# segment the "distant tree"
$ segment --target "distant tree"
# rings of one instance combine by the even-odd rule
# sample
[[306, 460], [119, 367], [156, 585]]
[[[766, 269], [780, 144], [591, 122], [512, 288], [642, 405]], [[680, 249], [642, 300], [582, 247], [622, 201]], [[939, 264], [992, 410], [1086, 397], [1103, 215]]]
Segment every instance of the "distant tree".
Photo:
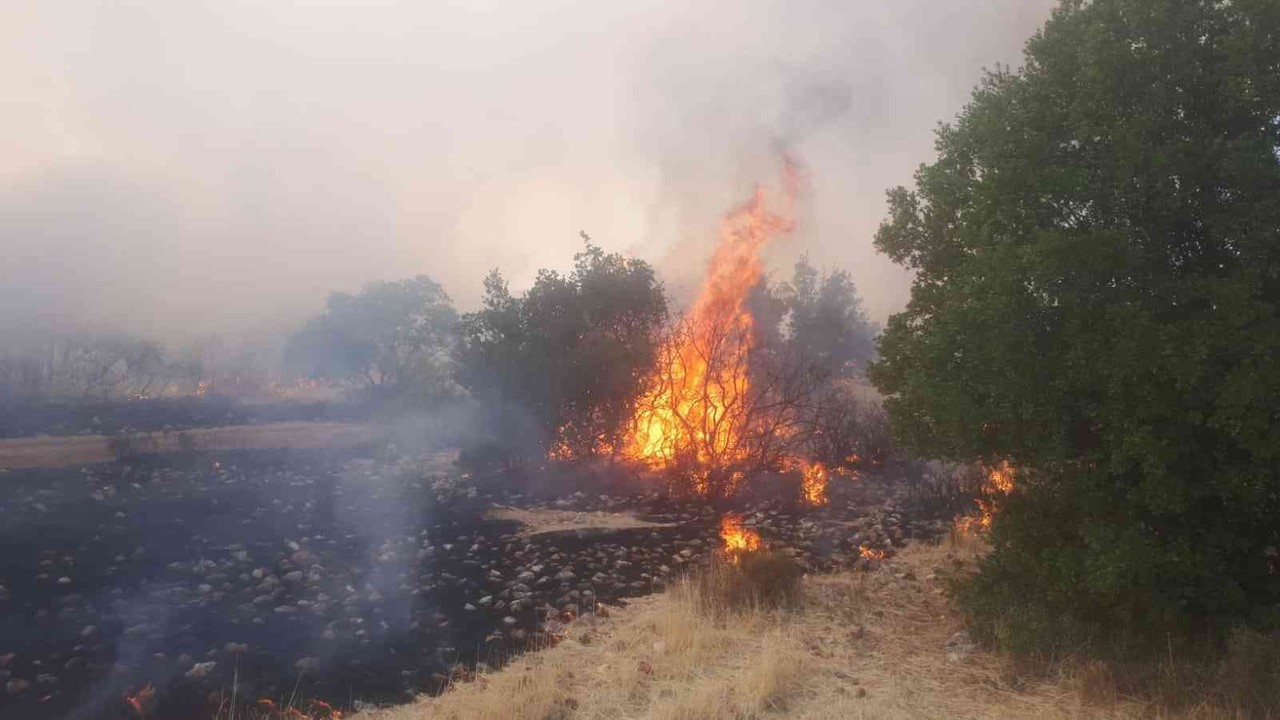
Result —
[[483, 309], [463, 317], [460, 377], [464, 385], [493, 408], [514, 405], [520, 413], [499, 412], [500, 432], [509, 436], [529, 432], [537, 434], [535, 446], [545, 450], [554, 437], [562, 439], [571, 453], [582, 456], [606, 453], [618, 447], [646, 372], [653, 366], [660, 331], [666, 317], [666, 300], [652, 268], [642, 261], [604, 252], [588, 240], [584, 249], [574, 257], [574, 269], [567, 277], [547, 270], [540, 271], [532, 288], [522, 297], [513, 297], [497, 270], [486, 277]]
[[863, 375], [875, 354], [875, 339], [879, 329], [865, 315], [853, 280], [846, 271], [837, 270], [822, 276], [805, 257], [796, 263], [792, 280], [779, 289], [789, 315], [789, 336], [800, 354], [826, 377]]
[[434, 280], [422, 275], [407, 280], [369, 283], [358, 295], [336, 292], [329, 297], [325, 311], [292, 337], [286, 349], [285, 360], [287, 366], [308, 376], [351, 381], [376, 397], [413, 401], [432, 401], [448, 395], [453, 384], [452, 355], [456, 339], [457, 315], [448, 296]]
[[1027, 46], [1024, 69], [988, 74], [956, 123], [938, 129], [936, 161], [917, 171], [915, 188], [889, 192], [890, 215], [875, 238], [878, 248], [916, 273], [909, 306], [889, 321], [871, 377], [885, 394], [897, 437], [925, 455], [962, 460], [1012, 461], [1017, 487], [995, 518], [992, 552], [966, 597], [975, 616], [1002, 638], [1049, 647], [1051, 640], [1160, 643], [1182, 630], [1218, 630], [1234, 622], [1275, 623], [1280, 593], [1280, 328], [1280, 4], [1272, 0], [1068, 0]]

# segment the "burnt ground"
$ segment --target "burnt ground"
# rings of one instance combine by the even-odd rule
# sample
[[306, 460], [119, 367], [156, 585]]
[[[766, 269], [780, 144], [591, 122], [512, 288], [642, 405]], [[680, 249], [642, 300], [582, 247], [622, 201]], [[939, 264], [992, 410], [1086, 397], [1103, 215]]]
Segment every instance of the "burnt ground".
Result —
[[[121, 696], [149, 683], [159, 690], [148, 718], [213, 717], [218, 697], [318, 698], [341, 708], [408, 700], [415, 693], [435, 691], [457, 668], [483, 662], [498, 664], [515, 651], [544, 642], [566, 616], [649, 592], [719, 548], [719, 514], [732, 508], [772, 546], [792, 554], [803, 567], [816, 571], [861, 564], [859, 545], [889, 550], [909, 537], [936, 533], [942, 523], [910, 519], [876, 480], [833, 477], [827, 507], [800, 508], [772, 490], [746, 494], [730, 508], [648, 494], [585, 494], [535, 498], [494, 482], [477, 488], [442, 459], [374, 459], [349, 451], [242, 451], [95, 465], [83, 468], [0, 473], [0, 718], [134, 718]], [[493, 505], [621, 512], [672, 526], [522, 535], [516, 522], [484, 519]]]

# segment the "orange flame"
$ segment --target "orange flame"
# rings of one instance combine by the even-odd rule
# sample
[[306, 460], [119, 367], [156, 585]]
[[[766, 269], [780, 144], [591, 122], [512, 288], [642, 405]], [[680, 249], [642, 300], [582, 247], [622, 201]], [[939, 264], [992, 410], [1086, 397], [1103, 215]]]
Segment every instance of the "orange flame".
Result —
[[753, 341], [754, 319], [746, 305], [748, 295], [764, 276], [759, 251], [772, 237], [792, 230], [791, 206], [797, 183], [794, 167], [789, 160], [785, 163], [784, 202], [780, 212], [767, 207], [765, 191], [758, 187], [751, 201], [724, 219], [720, 239], [698, 297], [683, 322], [661, 350], [658, 366], [647, 380], [646, 388], [633, 417], [634, 430], [622, 448], [623, 455], [656, 468], [669, 468], [691, 460], [697, 467], [726, 468], [747, 459], [742, 439], [747, 432], [749, 379], [746, 365]]
[[134, 694], [125, 693], [123, 699], [130, 709], [140, 718], [146, 718], [149, 707], [156, 693], [155, 686], [148, 684], [140, 689]]
[[869, 561], [886, 559], [887, 551], [882, 549], [876, 549], [864, 544], [859, 546], [859, 551], [861, 558]]
[[821, 463], [816, 462], [803, 467], [803, 483], [802, 488], [805, 500], [808, 504], [816, 506], [827, 504], [827, 497], [826, 493], [829, 476], [828, 468]]
[[957, 531], [963, 534], [969, 534], [989, 531], [999, 507], [1001, 497], [1009, 495], [1015, 489], [1014, 470], [1008, 461], [1003, 461], [990, 469], [982, 490], [983, 497], [977, 498], [978, 514], [956, 518], [955, 525]]
[[721, 535], [725, 553], [733, 562], [740, 554], [758, 551], [762, 545], [760, 536], [755, 531], [744, 527], [741, 516], [731, 513], [723, 516], [721, 520]]

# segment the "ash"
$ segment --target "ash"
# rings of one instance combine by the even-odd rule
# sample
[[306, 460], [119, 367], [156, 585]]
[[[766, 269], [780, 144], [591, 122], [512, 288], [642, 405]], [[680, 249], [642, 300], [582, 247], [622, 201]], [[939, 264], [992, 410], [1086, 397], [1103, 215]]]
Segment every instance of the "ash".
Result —
[[[659, 492], [526, 494], [519, 483], [473, 483], [454, 468], [451, 455], [404, 458], [360, 458], [357, 451], [247, 451], [65, 469], [0, 473], [0, 718], [137, 718], [123, 697], [151, 684], [158, 690], [146, 718], [213, 718], [234, 697], [243, 704], [258, 699], [316, 698], [341, 708], [406, 701], [416, 693], [433, 692], [482, 663], [498, 666], [516, 652], [553, 643], [564, 620], [655, 590], [720, 549], [719, 520], [727, 505], [670, 498]], [[811, 509], [759, 492], [729, 503], [745, 524], [808, 571], [875, 566], [860, 549], [891, 550], [909, 538], [937, 534], [947, 521], [905, 519], [898, 499], [873, 478], [833, 480], [828, 505]], [[516, 521], [486, 519], [486, 511], [496, 506], [624, 513], [664, 527], [568, 530], [530, 535]]]

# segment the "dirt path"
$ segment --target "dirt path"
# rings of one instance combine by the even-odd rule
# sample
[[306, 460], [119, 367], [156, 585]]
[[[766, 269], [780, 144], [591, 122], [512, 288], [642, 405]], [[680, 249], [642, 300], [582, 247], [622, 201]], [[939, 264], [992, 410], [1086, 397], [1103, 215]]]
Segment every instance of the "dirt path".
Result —
[[[128, 436], [130, 443], [144, 453], [172, 452], [186, 449], [207, 450], [256, 449], [313, 449], [353, 446], [373, 439], [373, 428], [367, 424], [289, 421], [274, 423], [154, 432], [135, 433]], [[18, 469], [75, 466], [114, 460], [115, 456], [108, 446], [109, 437], [102, 435], [77, 435], [10, 439], [0, 440], [0, 469]]]

